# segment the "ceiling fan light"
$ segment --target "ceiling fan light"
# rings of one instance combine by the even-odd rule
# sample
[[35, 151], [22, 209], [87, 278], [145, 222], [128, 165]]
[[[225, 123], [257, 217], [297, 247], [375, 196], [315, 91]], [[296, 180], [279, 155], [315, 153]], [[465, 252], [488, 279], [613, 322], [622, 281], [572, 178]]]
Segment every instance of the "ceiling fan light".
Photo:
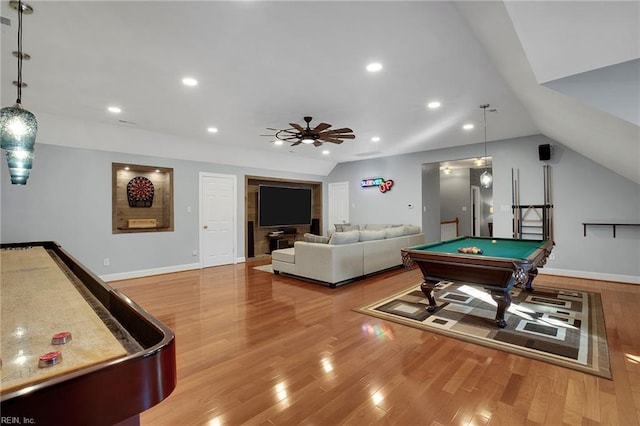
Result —
[[305, 144], [312, 144], [316, 141], [312, 138], [308, 137], [305, 137], [301, 139], [301, 142]]

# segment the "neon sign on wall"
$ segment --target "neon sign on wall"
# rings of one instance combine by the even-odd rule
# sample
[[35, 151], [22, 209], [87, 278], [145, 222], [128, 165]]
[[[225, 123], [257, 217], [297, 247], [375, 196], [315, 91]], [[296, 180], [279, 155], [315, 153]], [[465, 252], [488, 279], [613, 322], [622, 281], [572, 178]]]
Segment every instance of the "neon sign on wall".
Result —
[[374, 178], [370, 179], [363, 179], [361, 182], [361, 188], [374, 187], [378, 187], [381, 192], [385, 193], [391, 189], [394, 183], [393, 180], [385, 180], [382, 178]]

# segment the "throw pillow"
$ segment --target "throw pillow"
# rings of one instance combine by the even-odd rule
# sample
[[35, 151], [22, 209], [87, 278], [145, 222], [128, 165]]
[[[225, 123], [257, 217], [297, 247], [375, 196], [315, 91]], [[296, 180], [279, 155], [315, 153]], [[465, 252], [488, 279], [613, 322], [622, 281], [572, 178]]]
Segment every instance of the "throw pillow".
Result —
[[325, 244], [329, 242], [329, 237], [317, 235], [309, 233], [305, 233], [304, 236], [304, 242], [319, 243]]
[[338, 245], [356, 243], [359, 239], [360, 231], [352, 230], [353, 231], [338, 232], [334, 232], [329, 240], [329, 244], [334, 245]]
[[[334, 224], [335, 230], [337, 232], [342, 232], [346, 231], [351, 230], [350, 228], [351, 224], [349, 223], [344, 223], [340, 224]], [[345, 229], [345, 227], [349, 227], [349, 229]]]
[[379, 230], [384, 229], [388, 227], [388, 225], [384, 224], [368, 224], [364, 226], [366, 230]]

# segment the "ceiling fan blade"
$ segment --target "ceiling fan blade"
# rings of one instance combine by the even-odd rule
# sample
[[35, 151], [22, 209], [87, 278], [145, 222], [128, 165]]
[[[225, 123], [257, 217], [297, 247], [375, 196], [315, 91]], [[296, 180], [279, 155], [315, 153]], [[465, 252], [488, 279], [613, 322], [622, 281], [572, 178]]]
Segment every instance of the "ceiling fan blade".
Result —
[[340, 133], [353, 133], [353, 130], [349, 128], [339, 128], [341, 129], [336, 129], [328, 130], [325, 132], [323, 133], [335, 133], [333, 134]]
[[291, 147], [298, 145], [302, 143], [300, 140], [296, 142], [290, 145], [293, 146]]
[[322, 133], [317, 136], [320, 138], [332, 138], [351, 139], [355, 139], [355, 135], [351, 134], [339, 134], [327, 132]]
[[324, 138], [320, 138], [322, 141], [329, 142], [337, 144], [339, 144], [343, 143], [343, 140], [330, 137], [326, 137]]
[[313, 130], [314, 133], [318, 133], [322, 131], [331, 127], [331, 124], [326, 123], [322, 122], [323, 123], [318, 124]]
[[313, 142], [313, 145], [317, 147], [323, 145], [323, 142], [319, 141], [321, 140], [317, 140]]
[[295, 123], [289, 123], [290, 125], [291, 126], [300, 132], [304, 132], [305, 129], [299, 125]]

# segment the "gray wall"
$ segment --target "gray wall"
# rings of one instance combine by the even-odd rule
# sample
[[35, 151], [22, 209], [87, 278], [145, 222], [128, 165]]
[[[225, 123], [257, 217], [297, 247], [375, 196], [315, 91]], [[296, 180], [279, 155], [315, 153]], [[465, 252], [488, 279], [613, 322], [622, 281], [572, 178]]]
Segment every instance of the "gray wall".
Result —
[[[252, 168], [63, 147], [38, 144], [34, 169], [26, 187], [14, 186], [9, 183], [6, 161], [1, 161], [1, 242], [56, 240], [93, 271], [101, 276], [140, 271], [156, 272], [161, 269], [192, 265], [198, 261], [191, 253], [198, 248], [198, 172], [234, 174], [238, 177], [238, 258], [244, 257], [244, 174], [329, 182], [350, 182], [351, 223], [398, 223], [423, 224], [435, 221], [422, 215], [441, 210], [439, 201], [430, 199], [428, 190], [422, 186], [424, 164], [475, 157], [481, 150], [481, 144], [340, 164], [326, 177], [314, 175], [290, 174]], [[640, 223], [640, 186], [545, 137], [541, 135], [489, 143], [488, 153], [493, 159], [494, 232], [496, 236], [511, 237], [511, 169], [520, 169], [521, 203], [526, 204], [541, 204], [543, 195], [542, 163], [538, 159], [537, 146], [546, 143], [554, 144], [552, 167], [556, 259], [548, 262], [545, 272], [640, 283], [640, 228], [619, 229], [615, 240], [609, 228], [589, 228], [587, 238], [583, 237], [582, 222], [612, 220]], [[174, 168], [175, 232], [111, 235], [111, 162], [155, 165]], [[385, 194], [374, 188], [360, 188], [361, 178], [380, 177], [394, 180], [395, 186]], [[103, 267], [103, 259], [109, 257], [112, 264], [108, 267]], [[327, 205], [325, 185], [323, 205]], [[327, 224], [326, 208], [323, 223]]]
[[[193, 250], [199, 250], [199, 172], [230, 174], [237, 176], [237, 258], [242, 261], [245, 255], [245, 175], [265, 176], [325, 182], [325, 176], [283, 173], [259, 169], [189, 161], [38, 144], [35, 153], [34, 168], [26, 186], [11, 185], [6, 161], [2, 158], [1, 214], [1, 239], [2, 243], [51, 240], [56, 241], [93, 272], [101, 276], [137, 272], [133, 275], [183, 269], [196, 266], [200, 258], [192, 255]], [[111, 234], [112, 208], [111, 168], [113, 162], [174, 168], [174, 232]], [[110, 259], [110, 265], [106, 267], [102, 264], [105, 257]]]
[[[555, 260], [549, 260], [544, 272], [640, 283], [640, 227], [619, 229], [616, 238], [612, 238], [611, 228], [588, 228], [587, 238], [583, 237], [582, 221], [616, 221], [640, 223], [640, 186], [631, 181], [542, 135], [488, 143], [488, 153], [492, 158], [493, 175], [494, 235], [501, 237], [512, 237], [511, 190], [511, 178], [512, 168], [520, 171], [520, 204], [543, 204], [543, 163], [538, 158], [538, 145], [550, 143], [554, 146], [553, 158], [545, 164], [552, 165], [552, 199], [554, 206]], [[423, 217], [423, 211], [427, 214], [434, 211], [428, 207], [436, 202], [426, 198], [421, 208], [407, 208], [408, 203], [416, 203], [418, 198], [430, 192], [421, 188], [424, 164], [475, 157], [482, 150], [480, 144], [339, 164], [329, 175], [328, 182], [350, 181], [351, 223], [402, 223], [423, 224], [434, 222]], [[360, 179], [378, 175], [395, 181], [395, 187], [387, 194], [359, 188]], [[433, 238], [425, 228], [428, 240]]]

